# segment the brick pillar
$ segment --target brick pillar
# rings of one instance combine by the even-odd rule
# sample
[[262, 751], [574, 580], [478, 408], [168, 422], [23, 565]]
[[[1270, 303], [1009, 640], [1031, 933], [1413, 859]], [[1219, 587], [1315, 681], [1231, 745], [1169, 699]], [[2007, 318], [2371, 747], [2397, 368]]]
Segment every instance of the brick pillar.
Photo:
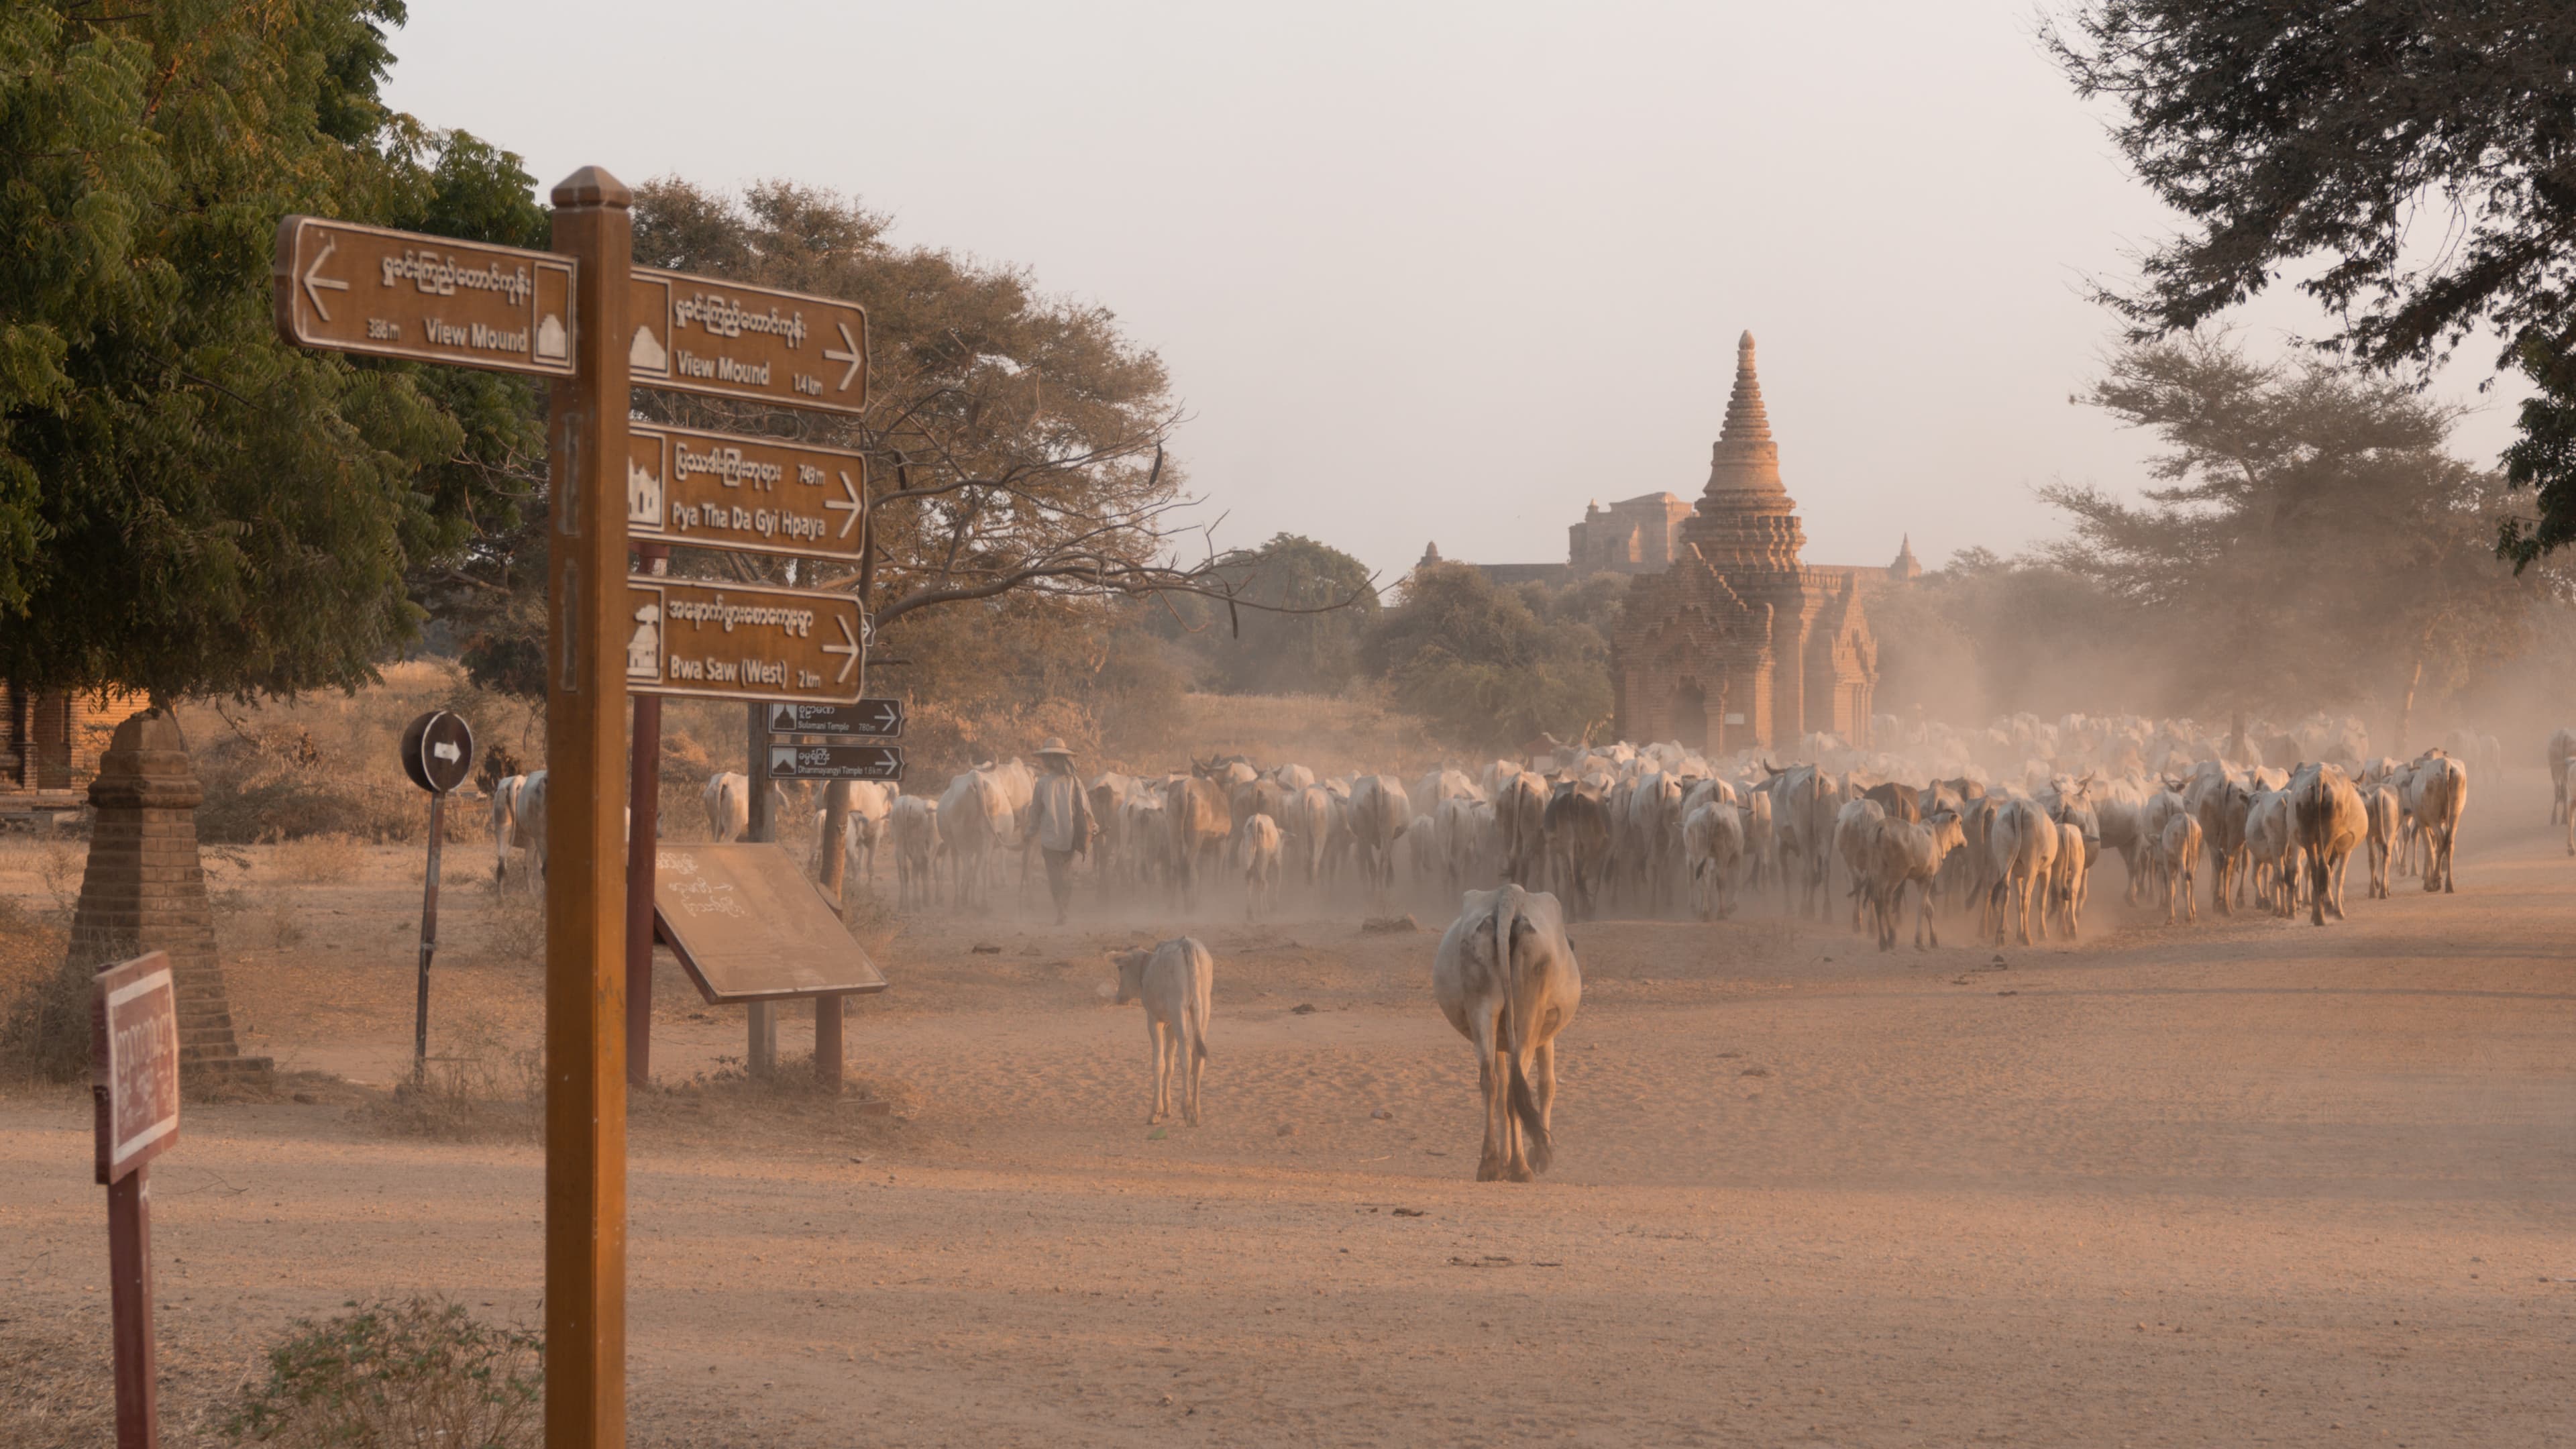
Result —
[[91, 971], [157, 948], [168, 953], [173, 966], [180, 1016], [181, 1058], [185, 1083], [194, 1091], [225, 1082], [267, 1079], [271, 1060], [240, 1055], [217, 956], [193, 813], [202, 798], [178, 723], [164, 711], [146, 710], [119, 724], [87, 792], [97, 817], [71, 938], [72, 962]]

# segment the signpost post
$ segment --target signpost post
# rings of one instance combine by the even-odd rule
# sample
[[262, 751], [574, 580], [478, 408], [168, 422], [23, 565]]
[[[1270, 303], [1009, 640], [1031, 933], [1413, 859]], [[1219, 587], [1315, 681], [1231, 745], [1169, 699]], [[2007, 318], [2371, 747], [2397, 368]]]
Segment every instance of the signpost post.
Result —
[[407, 777], [431, 795], [424, 901], [417, 970], [415, 1041], [415, 1082], [425, 1077], [431, 966], [435, 948], [444, 823], [443, 800], [468, 777], [473, 759], [473, 735], [465, 720], [451, 712], [438, 709], [416, 718], [406, 729], [399, 748]]
[[154, 952], [97, 974], [91, 1004], [96, 1177], [108, 1190], [112, 1323], [118, 1449], [152, 1449], [157, 1443], [156, 1347], [151, 1315], [150, 1200], [147, 1163], [177, 1141], [180, 1104], [178, 1019], [174, 977], [166, 953]]

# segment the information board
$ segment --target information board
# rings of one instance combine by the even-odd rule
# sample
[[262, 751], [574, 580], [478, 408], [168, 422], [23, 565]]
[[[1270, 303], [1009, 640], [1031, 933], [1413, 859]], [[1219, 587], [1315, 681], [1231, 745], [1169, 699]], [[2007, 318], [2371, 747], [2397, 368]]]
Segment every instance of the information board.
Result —
[[709, 1004], [885, 990], [886, 979], [847, 930], [834, 909], [786, 850], [766, 842], [657, 846], [654, 894], [656, 928]]

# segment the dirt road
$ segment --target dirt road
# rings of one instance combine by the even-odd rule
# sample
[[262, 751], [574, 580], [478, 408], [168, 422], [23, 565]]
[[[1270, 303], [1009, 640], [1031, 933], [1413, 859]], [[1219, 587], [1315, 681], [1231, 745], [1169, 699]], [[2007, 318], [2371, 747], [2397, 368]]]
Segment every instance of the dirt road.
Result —
[[[632, 1404], [638, 1445], [1512, 1444], [2543, 1445], [2576, 1441], [2576, 1065], [2576, 873], [2529, 790], [2474, 801], [2457, 896], [2365, 901], [2330, 929], [2244, 916], [2191, 928], [2122, 924], [2112, 864], [2081, 949], [1968, 947], [1882, 957], [1843, 930], [1773, 920], [1580, 927], [1587, 997], [1564, 1043], [1558, 1169], [1536, 1185], [1475, 1184], [1474, 1065], [1428, 999], [1432, 934], [1363, 937], [1349, 919], [1203, 928], [1220, 960], [1206, 1126], [1149, 1132], [1141, 1018], [1104, 1002], [1101, 949], [1151, 932], [932, 921], [891, 952], [896, 991], [853, 1013], [853, 1061], [897, 1094], [908, 1123], [682, 1091], [650, 1105], [633, 1160]], [[175, 1402], [195, 1413], [246, 1372], [286, 1319], [367, 1295], [426, 1288], [534, 1321], [539, 1283], [539, 1151], [524, 1141], [430, 1144], [387, 1135], [357, 1089], [315, 1089], [316, 1102], [200, 1107], [159, 1173], [157, 1206]], [[389, 864], [375, 878], [315, 890], [316, 938], [234, 968], [238, 1010], [282, 1063], [383, 1083], [408, 1049], [407, 887]], [[100, 1192], [87, 1182], [84, 1104], [60, 1095], [0, 1100], [0, 1215], [10, 1277], [0, 1344], [76, 1355], [105, 1340]], [[534, 972], [507, 961], [458, 966], [442, 988], [493, 1042], [533, 1039]], [[657, 1064], [679, 1078], [739, 1050], [737, 1018], [698, 1006], [664, 982]]]

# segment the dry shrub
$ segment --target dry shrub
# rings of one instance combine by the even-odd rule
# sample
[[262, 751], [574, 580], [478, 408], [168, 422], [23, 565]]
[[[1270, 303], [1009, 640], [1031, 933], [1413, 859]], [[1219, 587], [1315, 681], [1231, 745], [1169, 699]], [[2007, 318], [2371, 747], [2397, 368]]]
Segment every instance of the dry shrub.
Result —
[[65, 1082], [79, 1079], [89, 1071], [91, 974], [66, 963], [66, 932], [40, 920], [9, 899], [0, 898], [0, 1002], [6, 1002], [5, 1015], [0, 1015], [0, 1083]]
[[417, 1295], [406, 1300], [347, 1305], [354, 1310], [323, 1323], [297, 1319], [294, 1334], [268, 1352], [269, 1379], [247, 1391], [224, 1431], [231, 1440], [302, 1449], [391, 1449], [395, 1446], [455, 1446], [459, 1449], [533, 1449], [543, 1441], [543, 1337], [534, 1331], [488, 1325], [473, 1318], [459, 1302]]
[[287, 880], [302, 884], [327, 884], [351, 882], [361, 874], [366, 862], [366, 845], [343, 831], [279, 838], [270, 849], [270, 861], [275, 871]]
[[501, 963], [543, 967], [547, 937], [542, 890], [526, 890], [525, 883], [515, 872], [511, 880], [491, 882], [490, 892], [476, 918], [481, 932], [475, 951], [479, 958]]
[[81, 841], [58, 834], [47, 836], [43, 843], [37, 868], [39, 877], [52, 900], [54, 913], [60, 922], [68, 924], [74, 917], [86, 870], [86, 854]]
[[404, 1082], [372, 1106], [375, 1123], [390, 1135], [452, 1141], [543, 1140], [544, 1077], [541, 1050], [508, 1050], [481, 1026], [467, 1026], [446, 1054], [430, 1056], [419, 1079]]

